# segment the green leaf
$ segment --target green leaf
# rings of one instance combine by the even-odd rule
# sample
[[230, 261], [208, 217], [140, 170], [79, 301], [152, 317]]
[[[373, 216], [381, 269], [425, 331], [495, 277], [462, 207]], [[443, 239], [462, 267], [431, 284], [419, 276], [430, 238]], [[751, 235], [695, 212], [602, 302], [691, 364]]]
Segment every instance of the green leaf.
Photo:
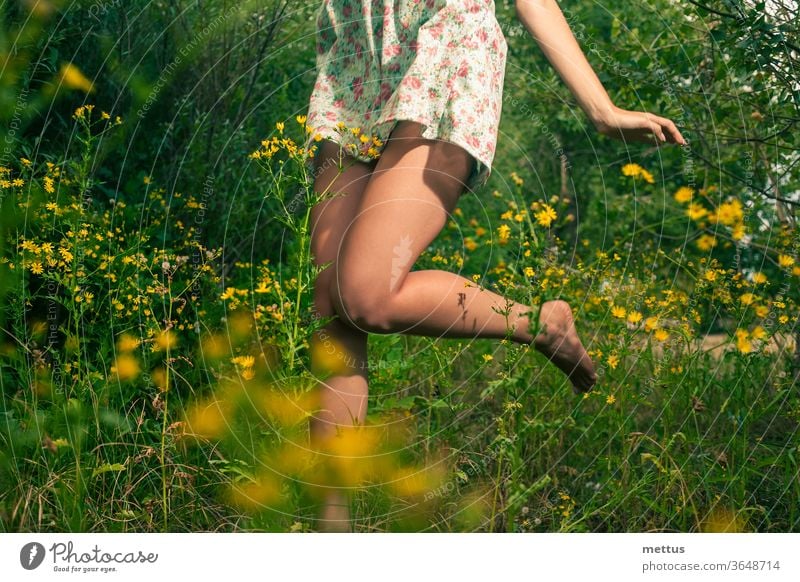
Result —
[[126, 470], [125, 465], [118, 463], [111, 464], [107, 463], [97, 467], [93, 471], [92, 476], [93, 478], [101, 474], [109, 472], [120, 472]]

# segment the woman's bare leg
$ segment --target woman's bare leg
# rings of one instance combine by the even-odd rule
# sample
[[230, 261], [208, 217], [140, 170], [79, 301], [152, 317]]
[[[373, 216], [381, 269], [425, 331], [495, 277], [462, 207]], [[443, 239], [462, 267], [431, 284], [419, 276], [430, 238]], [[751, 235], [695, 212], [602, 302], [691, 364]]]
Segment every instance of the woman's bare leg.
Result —
[[332, 298], [334, 308], [340, 317], [354, 328], [373, 333], [403, 333], [443, 337], [508, 338], [520, 343], [533, 344], [569, 377], [576, 392], [589, 390], [596, 380], [594, 368], [575, 330], [571, 310], [565, 301], [553, 301], [542, 304], [539, 319], [542, 331], [534, 338], [529, 331], [529, 313], [535, 313], [536, 309], [506, 299], [495, 293], [476, 287], [471, 281], [452, 273], [437, 270], [409, 271], [419, 256], [441, 231], [463, 190], [475, 160], [462, 148], [448, 142], [422, 139], [418, 123], [400, 121], [392, 133], [361, 197], [356, 215], [346, 230], [335, 265]]
[[[327, 377], [318, 384], [320, 410], [311, 421], [312, 447], [319, 448], [327, 438], [336, 433], [337, 427], [364, 423], [368, 394], [367, 375], [367, 334], [335, 318], [320, 331], [314, 339], [316, 351], [312, 350], [311, 364], [313, 371]], [[356, 209], [374, 164], [360, 163], [346, 156], [344, 162], [345, 168], [339, 172], [339, 147], [326, 139], [321, 144], [316, 159], [314, 190], [321, 193], [330, 187], [329, 192], [338, 194], [317, 204], [312, 210], [311, 248], [316, 265], [336, 260], [342, 237], [356, 215]], [[325, 496], [320, 517], [320, 529], [327, 531], [350, 531], [349, 500], [345, 492], [332, 491]], [[319, 317], [335, 316], [331, 300], [331, 288], [333, 269], [330, 265], [317, 276], [314, 288], [314, 306]], [[322, 367], [335, 363], [335, 374], [327, 376], [329, 371]]]

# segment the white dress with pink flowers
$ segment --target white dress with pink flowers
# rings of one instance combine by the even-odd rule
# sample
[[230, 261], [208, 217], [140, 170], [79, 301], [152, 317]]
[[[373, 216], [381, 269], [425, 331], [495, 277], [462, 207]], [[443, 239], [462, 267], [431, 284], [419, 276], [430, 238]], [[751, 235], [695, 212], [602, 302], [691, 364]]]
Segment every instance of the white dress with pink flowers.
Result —
[[[477, 162], [467, 185], [470, 190], [484, 184], [489, 176], [494, 155], [501, 112], [507, 45], [495, 15], [494, 0], [323, 0], [316, 19], [317, 78], [310, 98], [307, 123], [311, 129], [308, 146], [316, 133], [342, 144], [356, 158], [367, 161], [383, 148], [397, 120], [410, 120], [424, 124], [423, 137], [456, 143], [470, 153]], [[337, 129], [339, 122], [349, 128], [358, 127], [363, 135], [378, 137], [379, 142], [361, 140], [354, 132]]]

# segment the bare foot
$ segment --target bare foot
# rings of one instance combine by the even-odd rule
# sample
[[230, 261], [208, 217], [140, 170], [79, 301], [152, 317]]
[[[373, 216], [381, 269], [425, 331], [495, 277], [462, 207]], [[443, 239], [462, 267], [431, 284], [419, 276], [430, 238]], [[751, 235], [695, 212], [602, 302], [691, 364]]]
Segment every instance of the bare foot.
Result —
[[542, 306], [539, 317], [540, 332], [534, 339], [534, 347], [548, 358], [563, 372], [568, 376], [573, 385], [573, 390], [575, 394], [589, 391], [598, 379], [591, 359], [584, 348], [577, 334], [571, 309], [568, 303], [560, 300], [546, 301]]

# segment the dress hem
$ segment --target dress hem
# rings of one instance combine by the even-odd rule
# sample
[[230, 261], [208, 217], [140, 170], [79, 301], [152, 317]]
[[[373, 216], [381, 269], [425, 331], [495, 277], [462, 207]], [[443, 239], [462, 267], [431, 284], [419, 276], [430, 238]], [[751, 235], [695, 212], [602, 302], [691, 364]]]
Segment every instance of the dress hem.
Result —
[[[407, 115], [392, 115], [375, 123], [372, 127], [375, 135], [384, 142], [381, 153], [391, 133], [398, 122], [403, 121], [408, 121], [424, 125], [422, 135], [425, 139], [440, 140], [458, 146], [467, 152], [475, 161], [472, 172], [465, 185], [465, 191], [473, 191], [485, 185], [492, 172], [491, 164], [479, 156], [476, 151], [462, 140], [458, 141], [441, 136], [436, 129], [436, 124], [429, 119], [421, 117], [415, 117]], [[321, 135], [323, 139], [327, 139], [342, 147], [348, 145], [341, 140], [341, 131], [330, 125], [324, 125], [312, 129], [305, 145], [306, 149], [311, 146], [315, 135]], [[361, 162], [369, 162], [377, 159], [369, 157], [366, 153], [360, 152], [356, 155], [346, 152], [350, 156]]]

